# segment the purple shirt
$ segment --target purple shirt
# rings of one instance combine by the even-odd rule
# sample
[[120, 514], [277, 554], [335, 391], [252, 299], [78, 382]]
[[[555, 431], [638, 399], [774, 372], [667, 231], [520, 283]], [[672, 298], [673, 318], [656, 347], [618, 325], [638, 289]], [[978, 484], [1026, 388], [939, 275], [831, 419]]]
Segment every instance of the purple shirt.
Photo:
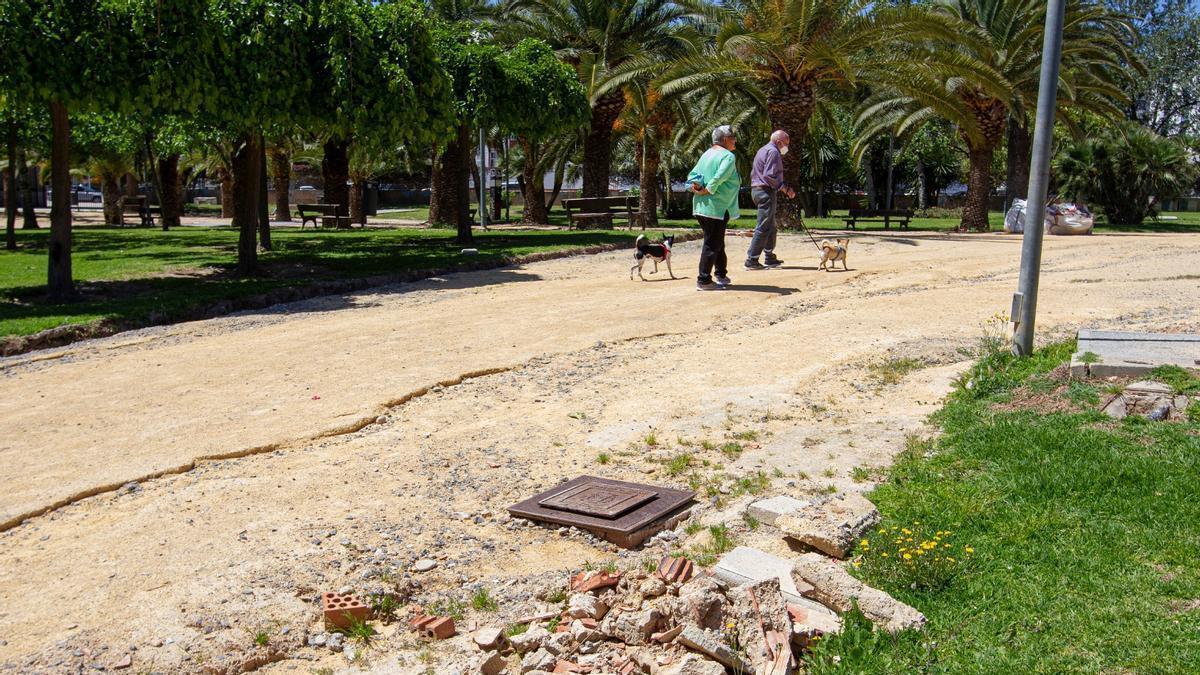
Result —
[[769, 142], [758, 150], [753, 160], [751, 176], [751, 187], [765, 187], [776, 191], [784, 187], [784, 179], [782, 155], [774, 143]]

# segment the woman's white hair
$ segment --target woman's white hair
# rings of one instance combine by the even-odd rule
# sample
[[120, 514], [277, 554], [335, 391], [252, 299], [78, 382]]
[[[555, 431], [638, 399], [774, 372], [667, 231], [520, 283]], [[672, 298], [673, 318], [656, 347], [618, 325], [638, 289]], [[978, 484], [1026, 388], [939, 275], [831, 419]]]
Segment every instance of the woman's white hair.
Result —
[[722, 125], [715, 128], [712, 133], [712, 140], [713, 144], [719, 144], [729, 137], [737, 137], [730, 125]]

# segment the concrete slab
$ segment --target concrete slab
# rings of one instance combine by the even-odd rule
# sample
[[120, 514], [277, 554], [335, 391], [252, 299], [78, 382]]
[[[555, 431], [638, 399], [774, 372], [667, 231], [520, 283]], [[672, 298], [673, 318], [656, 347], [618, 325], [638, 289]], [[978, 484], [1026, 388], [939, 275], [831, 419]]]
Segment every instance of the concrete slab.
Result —
[[810, 504], [810, 502], [784, 495], [780, 495], [752, 503], [746, 508], [746, 513], [760, 522], [774, 527], [776, 519], [783, 515], [797, 512]]
[[804, 607], [815, 613], [822, 612], [832, 614], [833, 612], [819, 603], [804, 596], [803, 593], [811, 591], [811, 587], [801, 581], [802, 587], [798, 587], [792, 575], [794, 565], [792, 561], [750, 547], [740, 546], [722, 557], [712, 569], [712, 573], [720, 579], [734, 586], [741, 586], [773, 578], [779, 579], [781, 592], [786, 602]]
[[1118, 331], [1104, 331], [1085, 329], [1078, 332], [1078, 350], [1072, 358], [1071, 367], [1072, 374], [1076, 376], [1108, 377], [1112, 376], [1127, 377], [1142, 376], [1161, 365], [1171, 365], [1195, 369], [1200, 368], [1200, 335], [1188, 334], [1150, 333]]

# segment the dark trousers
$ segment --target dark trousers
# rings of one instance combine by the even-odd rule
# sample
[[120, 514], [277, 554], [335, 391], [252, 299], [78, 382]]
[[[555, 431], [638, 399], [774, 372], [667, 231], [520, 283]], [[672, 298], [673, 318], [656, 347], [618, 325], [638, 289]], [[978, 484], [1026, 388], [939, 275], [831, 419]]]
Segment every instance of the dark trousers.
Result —
[[704, 234], [703, 244], [700, 257], [698, 281], [704, 283], [711, 282], [714, 268], [717, 276], [727, 276], [727, 258], [725, 248], [725, 235], [729, 217], [728, 211], [722, 219], [716, 219], [704, 216], [695, 215]]

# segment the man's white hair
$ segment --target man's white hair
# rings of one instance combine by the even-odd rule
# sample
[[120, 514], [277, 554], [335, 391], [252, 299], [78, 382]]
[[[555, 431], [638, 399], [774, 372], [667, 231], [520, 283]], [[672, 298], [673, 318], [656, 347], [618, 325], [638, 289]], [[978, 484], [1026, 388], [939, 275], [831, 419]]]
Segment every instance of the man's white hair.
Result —
[[776, 143], [786, 139], [790, 139], [790, 135], [785, 131], [781, 129], [774, 131], [770, 136], [770, 141]]
[[715, 128], [712, 133], [712, 140], [713, 144], [719, 144], [729, 137], [737, 137], [730, 125], [722, 125]]

